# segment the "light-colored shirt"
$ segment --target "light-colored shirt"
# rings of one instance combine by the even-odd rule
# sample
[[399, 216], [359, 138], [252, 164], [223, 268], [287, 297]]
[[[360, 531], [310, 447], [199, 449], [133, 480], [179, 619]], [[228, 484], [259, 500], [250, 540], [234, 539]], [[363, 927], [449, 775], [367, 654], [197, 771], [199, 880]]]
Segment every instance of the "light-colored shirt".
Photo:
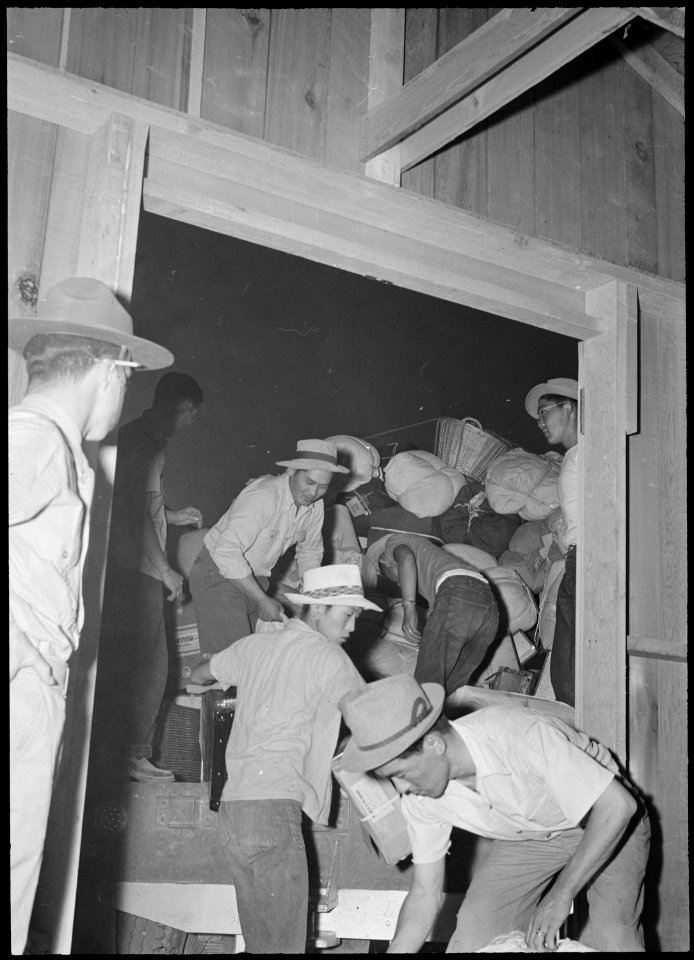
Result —
[[210, 658], [209, 665], [212, 675], [226, 687], [237, 686], [236, 708], [226, 752], [227, 779], [221, 800], [297, 799], [308, 817], [321, 824], [327, 824], [331, 798], [331, 761], [335, 751], [341, 720], [338, 704], [347, 691], [364, 685], [364, 681], [341, 647], [310, 628], [302, 620], [292, 619], [278, 632], [255, 634], [241, 639]]
[[323, 501], [319, 500], [307, 506], [296, 506], [289, 487], [289, 473], [277, 476], [265, 476], [250, 482], [232, 503], [229, 509], [205, 536], [204, 543], [222, 575], [230, 579], [241, 579], [250, 575], [269, 576], [277, 561], [290, 546], [296, 544], [296, 558], [299, 577], [308, 569], [320, 566], [323, 555], [322, 529], [324, 512]]
[[12, 638], [21, 630], [48, 662], [65, 664], [78, 645], [84, 619], [82, 577], [89, 536], [89, 515], [94, 489], [94, 473], [83, 452], [81, 431], [67, 410], [52, 398], [37, 393], [27, 395], [20, 404], [8, 410], [8, 466], [10, 629], [10, 654], [11, 674], [22, 665], [17, 660]]
[[568, 547], [577, 543], [578, 518], [578, 444], [566, 450], [562, 463], [558, 480], [558, 493], [564, 521], [564, 528], [560, 545], [565, 552]]
[[396, 565], [394, 552], [398, 545], [404, 545], [410, 548], [414, 555], [417, 572], [417, 590], [432, 608], [437, 590], [447, 577], [460, 575], [469, 576], [487, 582], [486, 578], [471, 567], [422, 536], [402, 533], [404, 534], [393, 534], [387, 538], [382, 558], [387, 564]]
[[143, 415], [119, 428], [117, 461], [114, 485], [109, 544], [109, 556], [127, 569], [136, 570], [161, 581], [158, 568], [145, 551], [144, 524], [152, 523], [161, 551], [166, 554], [167, 528], [163, 484], [167, 439], [148, 411], [144, 411]]
[[452, 726], [467, 747], [476, 768], [474, 790], [459, 780], [450, 781], [445, 793], [438, 799], [408, 795], [403, 797], [402, 808], [407, 824], [415, 863], [437, 862], [449, 850], [451, 829], [456, 827], [487, 838], [515, 841], [555, 837], [558, 832], [578, 826], [619, 771], [607, 748], [558, 719], [513, 706], [496, 706], [481, 709], [454, 722]]

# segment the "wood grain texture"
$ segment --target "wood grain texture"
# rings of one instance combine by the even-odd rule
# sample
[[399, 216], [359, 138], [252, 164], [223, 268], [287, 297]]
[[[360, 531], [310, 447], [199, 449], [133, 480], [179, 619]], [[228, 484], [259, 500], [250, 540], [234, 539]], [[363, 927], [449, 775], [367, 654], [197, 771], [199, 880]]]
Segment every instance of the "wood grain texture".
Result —
[[295, 9], [273, 8], [271, 12], [271, 25], [268, 64], [267, 94], [264, 137], [268, 141], [288, 148], [315, 159], [324, 159], [325, 152], [330, 42], [330, 12], [328, 8], [309, 8]]
[[[369, 49], [369, 66], [367, 112], [375, 108], [397, 92], [402, 86], [404, 71], [405, 8], [372, 8], [370, 18]], [[397, 187], [401, 186], [401, 168], [400, 145], [397, 144], [364, 163], [364, 172], [367, 177]]]
[[626, 262], [638, 269], [656, 273], [658, 268], [655, 173], [652, 102], [648, 83], [627, 65], [622, 64], [622, 122], [625, 182], [626, 232]]
[[30, 8], [8, 7], [6, 23], [7, 31], [7, 49], [11, 52], [55, 67], [59, 66], [64, 8]]
[[159, 104], [183, 111], [187, 106], [192, 18], [188, 18], [186, 8], [140, 8], [138, 12], [136, 53], [134, 64], [132, 84], [129, 92]]
[[67, 60], [65, 69], [69, 72], [107, 85], [126, 92], [132, 92], [138, 37], [139, 13], [137, 8], [72, 8]]
[[328, 92], [325, 161], [330, 167], [359, 175], [363, 174], [363, 166], [358, 156], [358, 143], [361, 118], [366, 111], [368, 99], [370, 8], [331, 8], [329, 88]]
[[264, 130], [270, 20], [269, 9], [208, 8], [203, 75], [201, 117], [241, 132], [261, 138]]
[[685, 148], [685, 121], [653, 91], [651, 95], [653, 107], [653, 142], [655, 173], [655, 201], [657, 232], [657, 258], [659, 274], [683, 282], [686, 275], [685, 248], [685, 168], [684, 164]]
[[[405, 42], [403, 83], [409, 82], [437, 59], [437, 28], [438, 12], [436, 8], [407, 8], [405, 19]], [[434, 197], [434, 159], [430, 158], [403, 172], [401, 176], [402, 187], [425, 196]]]
[[[435, 198], [478, 214], [486, 215], [487, 193], [487, 124], [483, 123], [443, 149], [435, 157]], [[439, 9], [438, 56], [441, 56], [488, 21], [486, 8], [453, 7]]]

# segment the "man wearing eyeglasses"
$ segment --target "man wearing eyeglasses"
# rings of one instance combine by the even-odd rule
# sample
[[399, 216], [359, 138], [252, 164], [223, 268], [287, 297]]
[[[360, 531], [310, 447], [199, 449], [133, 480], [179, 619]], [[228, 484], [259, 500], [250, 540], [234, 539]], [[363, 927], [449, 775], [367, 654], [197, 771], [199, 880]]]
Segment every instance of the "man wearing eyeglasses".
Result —
[[550, 664], [550, 678], [556, 699], [574, 707], [575, 701], [575, 607], [576, 585], [576, 554], [578, 519], [578, 382], [568, 378], [555, 378], [534, 386], [527, 395], [525, 403], [528, 413], [535, 418], [548, 444], [563, 446], [566, 450], [558, 480], [558, 492], [563, 522], [558, 534], [560, 545], [565, 550], [565, 569], [557, 594], [555, 627]]
[[133, 367], [163, 368], [174, 361], [170, 351], [132, 334], [132, 319], [107, 286], [92, 278], [72, 278], [56, 283], [40, 301], [35, 316], [9, 318], [8, 346], [23, 354], [29, 378], [26, 396], [8, 411], [9, 481], [10, 701], [11, 946], [11, 953], [23, 955], [40, 870], [54, 778], [64, 725], [68, 672], [67, 661], [78, 645], [84, 619], [82, 577], [89, 536], [89, 517], [95, 477], [82, 448], [83, 441], [101, 441], [115, 426], [121, 414], [126, 384]]

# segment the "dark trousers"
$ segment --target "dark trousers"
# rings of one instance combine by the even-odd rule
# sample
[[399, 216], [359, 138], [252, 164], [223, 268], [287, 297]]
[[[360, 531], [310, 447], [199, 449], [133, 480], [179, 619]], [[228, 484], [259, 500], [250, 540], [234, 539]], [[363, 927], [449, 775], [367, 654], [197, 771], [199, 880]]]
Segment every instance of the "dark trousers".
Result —
[[[201, 653], [209, 655], [221, 651], [237, 640], [253, 633], [258, 619], [258, 609], [254, 601], [235, 585], [235, 581], [223, 576], [204, 545], [192, 567], [189, 582], [196, 618]], [[262, 589], [266, 590], [269, 582], [267, 577], [255, 577]]]
[[234, 885], [241, 929], [247, 952], [265, 954], [304, 954], [306, 950], [308, 913], [308, 866], [302, 830], [302, 812], [299, 800], [227, 800], [220, 805], [220, 827], [226, 843], [223, 849], [229, 864]]
[[161, 581], [140, 572], [126, 569], [112, 562], [108, 568], [105, 590], [98, 667], [97, 696], [99, 700], [99, 716], [104, 718], [110, 729], [109, 740], [132, 757], [152, 757], [155, 726], [168, 678], [168, 654], [164, 616], [164, 588]]
[[571, 546], [566, 554], [565, 569], [557, 594], [555, 628], [550, 663], [550, 678], [556, 699], [573, 707], [575, 703], [575, 631], [576, 589], [576, 546]]
[[489, 584], [475, 578], [464, 576], [453, 576], [444, 581], [437, 592], [432, 610], [425, 625], [414, 674], [418, 682], [435, 682], [444, 686], [447, 696], [468, 682], [496, 637], [499, 618], [498, 606]]

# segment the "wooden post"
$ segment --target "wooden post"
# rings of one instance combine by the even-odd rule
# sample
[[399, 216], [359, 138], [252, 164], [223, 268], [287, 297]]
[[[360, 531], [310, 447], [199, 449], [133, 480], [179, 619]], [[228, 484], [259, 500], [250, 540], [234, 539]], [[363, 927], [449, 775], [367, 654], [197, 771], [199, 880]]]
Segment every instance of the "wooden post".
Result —
[[[368, 92], [367, 107], [371, 109], [386, 99], [402, 87], [404, 63], [404, 33], [405, 13], [404, 8], [372, 8], [371, 15]], [[396, 186], [400, 187], [400, 148], [398, 144], [366, 162], [364, 168], [366, 176]]]
[[[115, 456], [115, 447], [100, 447], [95, 443], [84, 447], [97, 476], [91, 518], [90, 544], [84, 576], [85, 621], [77, 654], [71, 660], [61, 767], [51, 807], [43, 864], [33, 918], [38, 929], [51, 936], [51, 953], [69, 954], [71, 949], [93, 702]], [[132, 288], [147, 131], [147, 125], [114, 113], [92, 138], [80, 232], [77, 275], [99, 278], [127, 302]]]
[[604, 321], [604, 332], [579, 344], [580, 414], [579, 437], [579, 520], [576, 619], [576, 723], [615, 752], [627, 764], [626, 712], [627, 678], [626, 624], [627, 502], [626, 460], [627, 397], [636, 393], [627, 389], [628, 380], [637, 374], [628, 370], [628, 343], [629, 313], [636, 301], [633, 286], [614, 280], [585, 293], [586, 313]]

